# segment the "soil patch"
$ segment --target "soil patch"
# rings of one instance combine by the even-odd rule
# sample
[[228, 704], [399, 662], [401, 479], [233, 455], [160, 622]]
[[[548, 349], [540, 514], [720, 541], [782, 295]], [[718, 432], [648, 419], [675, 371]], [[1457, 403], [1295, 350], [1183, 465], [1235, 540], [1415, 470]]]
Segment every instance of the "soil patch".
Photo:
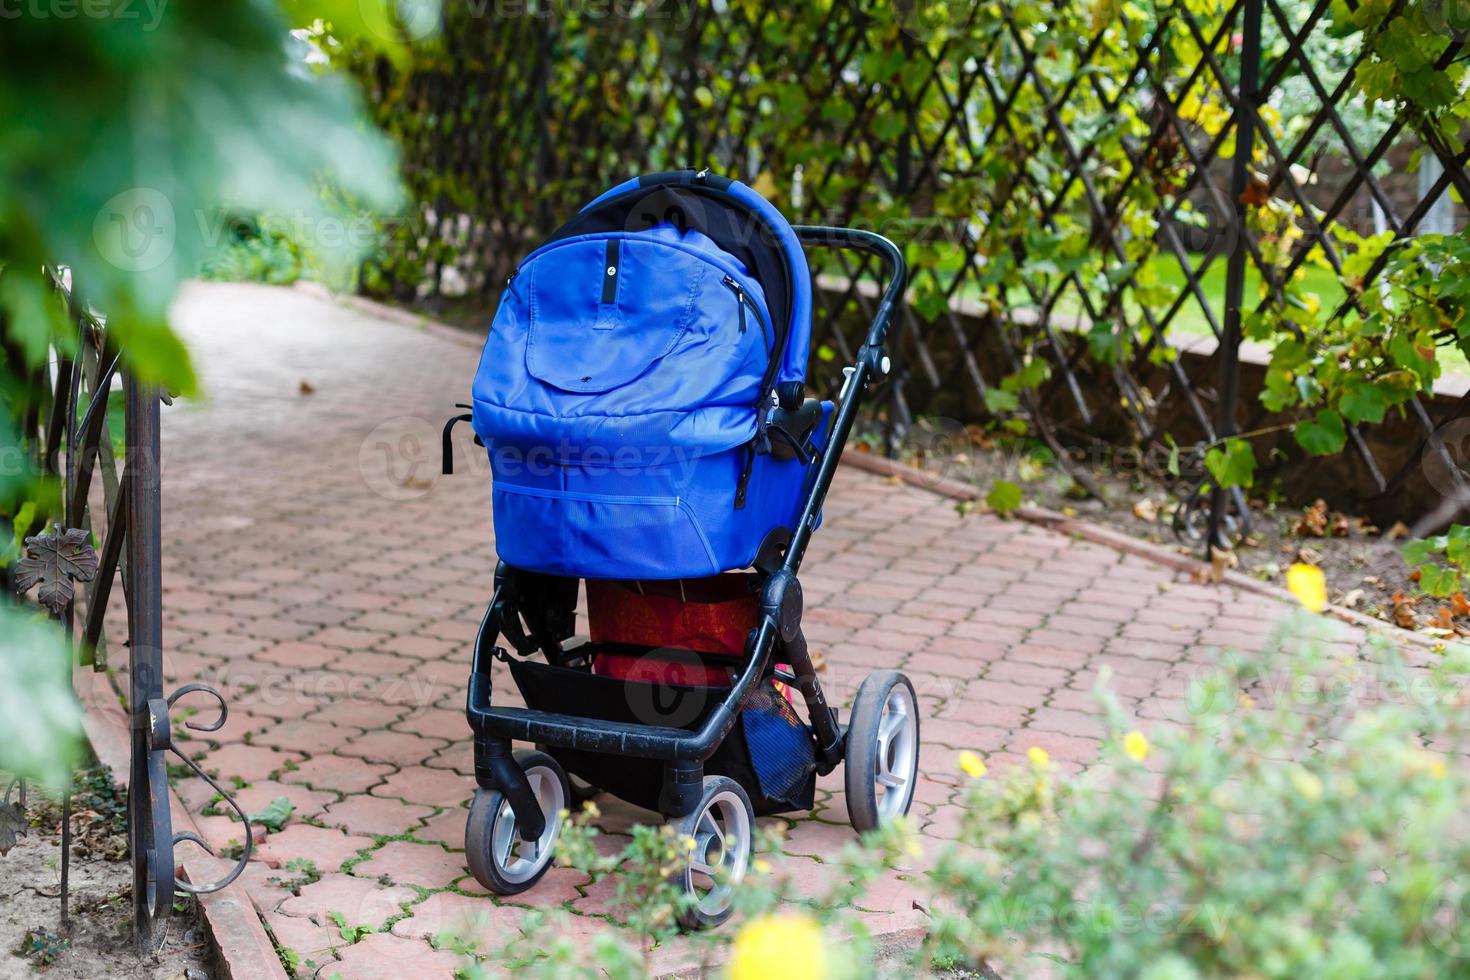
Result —
[[[127, 857], [124, 792], [114, 789], [105, 769], [81, 773], [72, 813], [73, 846], [70, 865], [70, 923], [67, 929], [60, 924], [61, 805], [31, 788], [23, 811], [29, 828], [0, 861], [0, 980], [98, 980], [208, 980], [214, 973], [211, 948], [192, 899], [180, 902], [153, 954], [138, 954], [132, 939], [131, 867]], [[11, 781], [0, 774], [0, 788]], [[11, 793], [11, 802], [18, 802], [18, 792]]]

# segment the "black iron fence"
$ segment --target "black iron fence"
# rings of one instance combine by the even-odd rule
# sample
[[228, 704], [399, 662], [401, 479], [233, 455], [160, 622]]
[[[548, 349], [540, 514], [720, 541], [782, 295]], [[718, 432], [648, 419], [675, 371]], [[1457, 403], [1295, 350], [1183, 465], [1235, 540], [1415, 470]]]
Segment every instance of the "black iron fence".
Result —
[[[1301, 494], [1391, 517], [1448, 519], [1467, 491], [1458, 444], [1465, 402], [1462, 303], [1443, 283], [1460, 269], [1467, 152], [1459, 125], [1467, 9], [1450, 0], [1401, 0], [1393, 5], [1259, 0], [857, 2], [786, 7], [755, 2], [489, 5], [448, 3], [445, 33], [406, 69], [348, 54], [381, 123], [399, 138], [417, 208], [362, 285], [409, 302], [489, 308], [506, 273], [530, 243], [604, 188], [635, 172], [706, 165], [754, 183], [794, 219], [875, 228], [905, 245], [915, 272], [885, 419], [898, 435], [918, 416], [937, 415], [1029, 431], [1065, 460], [1087, 445], [1133, 445], [1188, 501], [1181, 526], [1199, 533], [1243, 507], [1243, 490], [1276, 479]], [[850, 360], [869, 269], [830, 264], [813, 268], [820, 288], [813, 370], [821, 376]]]
[[[189, 695], [206, 695], [218, 713], [211, 719], [188, 718], [182, 724], [195, 732], [217, 731], [228, 713], [223, 697], [210, 686], [191, 682], [167, 693], [163, 654], [161, 494], [161, 411], [166, 395], [123, 372], [121, 353], [102, 319], [74, 300], [62, 273], [53, 282], [74, 329], [70, 343], [56, 344], [17, 403], [24, 408], [24, 442], [34, 455], [29, 467], [54, 479], [60, 499], [36, 501], [20, 558], [1, 570], [0, 581], [26, 598], [33, 597], [64, 629], [75, 666], [115, 670], [108, 697], [119, 697], [128, 714], [131, 768], [127, 778], [129, 856], [133, 870], [134, 937], [141, 951], [150, 952], [160, 939], [155, 928], [173, 912], [176, 893], [205, 894], [223, 889], [243, 871], [251, 850], [249, 820], [223, 787], [175, 744], [170, 708]], [[186, 841], [211, 850], [193, 831], [175, 831], [170, 808], [169, 755], [180, 765], [208, 782], [242, 822], [244, 850], [228, 873], [214, 883], [177, 879], [174, 848]], [[71, 823], [69, 796], [63, 798], [60, 900], [63, 924], [67, 915]], [[108, 611], [117, 611], [117, 590], [121, 589], [126, 622], [125, 644], [108, 634]], [[20, 365], [15, 340], [0, 322], [0, 350]], [[110, 659], [119, 644], [127, 648], [125, 663]]]

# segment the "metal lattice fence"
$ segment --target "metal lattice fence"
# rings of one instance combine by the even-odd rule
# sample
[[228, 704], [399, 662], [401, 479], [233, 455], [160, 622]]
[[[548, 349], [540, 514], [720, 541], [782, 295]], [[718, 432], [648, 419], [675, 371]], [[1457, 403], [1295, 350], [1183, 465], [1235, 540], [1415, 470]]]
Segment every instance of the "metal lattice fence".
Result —
[[[450, 4], [443, 38], [408, 70], [357, 58], [377, 119], [400, 139], [417, 212], [395, 232], [386, 259], [370, 269], [363, 285], [416, 303], [490, 305], [506, 273], [531, 242], [604, 188], [636, 172], [706, 165], [756, 184], [795, 220], [873, 227], [907, 246], [915, 271], [885, 418], [896, 433], [924, 414], [1024, 426], [1065, 458], [1078, 447], [1126, 444], [1153, 456], [1160, 475], [1184, 481], [1186, 528], [1245, 509], [1217, 488], [1204, 457], [1244, 432], [1265, 474], [1290, 480], [1299, 492], [1411, 519], [1467, 492], [1456, 449], [1466, 388], [1453, 303], [1433, 322], [1404, 325], [1398, 306], [1414, 241], [1460, 236], [1467, 153], [1456, 126], [1466, 25], [1451, 0], [1370, 7], [1330, 0], [1288, 5], [1272, 0], [1075, 4], [1043, 2], [851, 3], [791, 9], [730, 0], [679, 7], [654, 3], [584, 10], [532, 3], [511, 12]], [[851, 359], [857, 311], [874, 301], [865, 268], [818, 266], [817, 375]]]

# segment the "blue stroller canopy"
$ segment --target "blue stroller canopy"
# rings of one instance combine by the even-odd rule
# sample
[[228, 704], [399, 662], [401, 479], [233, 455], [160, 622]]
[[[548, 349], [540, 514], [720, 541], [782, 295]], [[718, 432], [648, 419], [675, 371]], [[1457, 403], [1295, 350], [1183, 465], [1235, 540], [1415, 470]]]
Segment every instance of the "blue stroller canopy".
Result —
[[784, 216], [748, 186], [703, 172], [684, 171], [631, 179], [596, 198], [523, 260], [508, 280], [473, 385], [473, 424], [491, 455], [497, 545], [505, 561], [532, 571], [600, 578], [668, 578], [706, 575], [748, 565], [767, 531], [791, 523], [810, 469], [811, 453], [773, 454], [769, 426], [777, 405], [800, 401], [810, 343], [811, 283], [803, 249]]

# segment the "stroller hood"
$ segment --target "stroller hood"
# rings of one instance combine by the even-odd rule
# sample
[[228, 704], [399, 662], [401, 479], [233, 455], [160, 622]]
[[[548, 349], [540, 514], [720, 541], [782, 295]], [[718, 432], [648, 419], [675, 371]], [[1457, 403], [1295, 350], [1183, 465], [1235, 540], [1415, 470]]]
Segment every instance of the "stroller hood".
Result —
[[687, 171], [633, 179], [599, 196], [523, 260], [507, 281], [473, 386], [473, 425], [484, 443], [538, 451], [562, 463], [620, 451], [672, 451], [693, 455], [723, 452], [753, 439], [758, 417], [779, 385], [803, 382], [810, 341], [810, 280], [803, 252], [789, 224], [769, 203], [740, 182]]

